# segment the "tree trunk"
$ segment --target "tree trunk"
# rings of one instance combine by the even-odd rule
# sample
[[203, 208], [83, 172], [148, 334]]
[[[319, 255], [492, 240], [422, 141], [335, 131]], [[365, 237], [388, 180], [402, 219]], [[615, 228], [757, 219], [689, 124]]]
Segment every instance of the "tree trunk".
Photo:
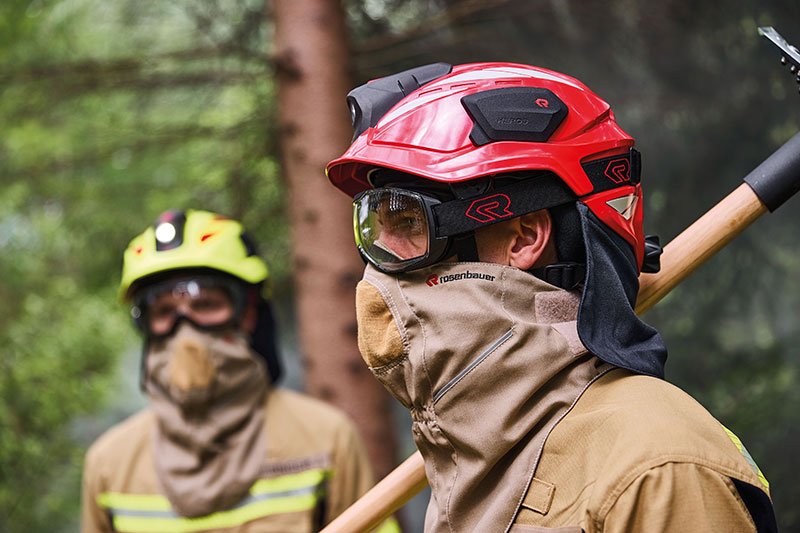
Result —
[[345, 151], [353, 134], [344, 97], [352, 87], [350, 60], [344, 16], [339, 0], [273, 0], [276, 73], [278, 82], [278, 119], [283, 171], [288, 185], [288, 208], [291, 226], [293, 267], [301, 350], [308, 392], [341, 408], [353, 418], [361, 433], [377, 475], [382, 477], [391, 470], [395, 459], [395, 441], [388, 394], [370, 374], [358, 353], [354, 297], [356, 284], [363, 272], [363, 264], [358, 256], [352, 235], [352, 205], [347, 197], [330, 185], [324, 174], [325, 164]]

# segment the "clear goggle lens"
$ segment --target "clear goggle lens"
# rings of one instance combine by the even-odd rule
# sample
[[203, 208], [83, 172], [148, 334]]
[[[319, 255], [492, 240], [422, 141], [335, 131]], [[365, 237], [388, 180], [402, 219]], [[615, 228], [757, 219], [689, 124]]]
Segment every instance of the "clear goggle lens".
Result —
[[373, 263], [388, 271], [399, 271], [413, 261], [426, 257], [429, 252], [430, 232], [423, 199], [418, 194], [400, 189], [382, 188], [367, 191], [354, 200], [354, 227], [356, 243], [363, 254]]
[[233, 285], [216, 279], [192, 278], [169, 281], [143, 288], [132, 311], [134, 317], [146, 332], [153, 336], [163, 336], [172, 332], [179, 318], [185, 318], [201, 328], [215, 328], [230, 325], [235, 321], [237, 312], [236, 297], [236, 289]]

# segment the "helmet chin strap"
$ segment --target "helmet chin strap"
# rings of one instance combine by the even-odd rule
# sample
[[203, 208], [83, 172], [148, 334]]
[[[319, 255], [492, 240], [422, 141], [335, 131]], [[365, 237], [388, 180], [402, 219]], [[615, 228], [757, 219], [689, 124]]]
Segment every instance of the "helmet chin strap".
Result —
[[553, 224], [553, 231], [550, 238], [555, 239], [556, 253], [559, 261], [543, 267], [528, 269], [535, 276], [550, 284], [566, 290], [571, 290], [576, 288], [584, 281], [586, 273], [586, 259], [580, 218], [574, 202], [570, 202], [549, 208]]
[[568, 262], [558, 262], [544, 267], [534, 268], [527, 270], [534, 276], [554, 286], [567, 290], [571, 290], [577, 288], [584, 280], [586, 272], [586, 267], [584, 263]]
[[480, 260], [478, 254], [477, 246], [475, 238], [474, 231], [469, 232], [469, 233], [455, 237], [453, 245], [460, 262], [477, 262]]

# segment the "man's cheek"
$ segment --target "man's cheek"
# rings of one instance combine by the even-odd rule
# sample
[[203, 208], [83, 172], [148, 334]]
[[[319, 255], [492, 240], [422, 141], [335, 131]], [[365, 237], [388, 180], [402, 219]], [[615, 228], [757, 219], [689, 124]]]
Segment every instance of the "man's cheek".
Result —
[[378, 290], [370, 284], [364, 281], [359, 281], [356, 292], [356, 306], [358, 329], [358, 343], [361, 354], [367, 365], [373, 368], [383, 366], [390, 363], [403, 355], [404, 351], [400, 334], [392, 314]]

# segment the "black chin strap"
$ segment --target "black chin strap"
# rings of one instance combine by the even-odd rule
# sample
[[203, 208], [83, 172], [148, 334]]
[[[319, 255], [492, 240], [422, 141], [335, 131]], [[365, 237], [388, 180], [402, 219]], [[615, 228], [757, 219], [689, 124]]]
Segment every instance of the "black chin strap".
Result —
[[539, 268], [534, 268], [529, 270], [533, 275], [552, 285], [566, 290], [570, 290], [574, 289], [583, 282], [586, 274], [586, 267], [584, 263], [568, 262], [559, 262]]
[[469, 233], [455, 237], [453, 245], [458, 257], [458, 260], [462, 262], [478, 262], [479, 260], [476, 242], [475, 239], [474, 232], [470, 231]]
[[140, 390], [144, 393], [146, 393], [147, 371], [147, 355], [149, 350], [150, 340], [146, 337], [143, 343], [143, 347], [142, 352], [140, 359], [139, 380], [139, 384]]

